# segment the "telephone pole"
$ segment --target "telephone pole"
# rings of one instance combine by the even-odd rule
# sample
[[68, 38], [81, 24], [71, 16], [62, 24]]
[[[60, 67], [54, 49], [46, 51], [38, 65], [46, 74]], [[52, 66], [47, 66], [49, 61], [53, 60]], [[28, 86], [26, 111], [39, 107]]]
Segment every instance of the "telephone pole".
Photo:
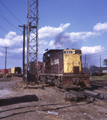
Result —
[[35, 82], [35, 84], [38, 83], [38, 0], [28, 0], [28, 22], [27, 37], [27, 80], [30, 82]]
[[25, 23], [23, 26], [19, 25], [19, 27], [23, 27], [23, 81], [25, 81], [24, 73], [25, 71], [25, 28], [28, 26], [25, 26]]
[[101, 54], [100, 56], [100, 69], [101, 67]]
[[86, 53], [85, 56], [85, 73], [87, 71], [86, 68]]
[[6, 73], [7, 61], [7, 48], [9, 47], [4, 47], [6, 48], [5, 55], [5, 76], [6, 78]]
[[85, 55], [85, 65], [86, 63], [86, 53]]

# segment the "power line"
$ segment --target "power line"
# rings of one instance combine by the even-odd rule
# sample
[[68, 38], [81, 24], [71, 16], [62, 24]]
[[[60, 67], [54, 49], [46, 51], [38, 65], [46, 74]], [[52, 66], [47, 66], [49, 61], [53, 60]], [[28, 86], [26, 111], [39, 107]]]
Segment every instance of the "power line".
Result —
[[2, 10], [0, 8], [0, 10], [4, 17], [5, 17], [5, 16]]
[[[87, 58], [95, 57], [101, 55], [107, 54], [107, 50], [105, 51], [93, 54], [87, 55]], [[83, 57], [85, 57], [84, 55]]]
[[101, 54], [105, 52], [107, 52], [107, 49], [106, 51], [98, 52], [99, 53], [90, 54], [87, 56], [92, 56], [97, 54]]
[[98, 56], [107, 54], [107, 53], [102, 53], [104, 54], [101, 54], [93, 56], [89, 56], [86, 58], [98, 57]]
[[[6, 20], [6, 18], [2, 10], [0, 8], [0, 10], [4, 17]], [[12, 29], [13, 29], [11, 25], [9, 24]]]
[[22, 24], [20, 20], [8, 9], [1, 1], [1, 0], [0, 1], [3, 5], [14, 17]]
[[22, 32], [22, 31], [15, 26], [11, 23], [5, 18], [1, 15], [0, 14], [1, 17], [14, 27], [18, 30]]

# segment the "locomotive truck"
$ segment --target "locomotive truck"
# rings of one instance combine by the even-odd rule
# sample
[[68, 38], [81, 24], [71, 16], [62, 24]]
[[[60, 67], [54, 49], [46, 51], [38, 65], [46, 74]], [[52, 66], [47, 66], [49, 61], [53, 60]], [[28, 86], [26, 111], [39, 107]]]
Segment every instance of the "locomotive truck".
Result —
[[89, 80], [89, 74], [87, 73], [83, 73], [82, 70], [82, 55], [81, 50], [73, 49], [51, 49], [49, 50], [43, 54], [43, 66], [44, 72], [40, 74], [39, 73], [39, 78], [46, 83], [57, 86], [57, 87], [66, 88], [77, 88], [86, 87], [90, 87]]

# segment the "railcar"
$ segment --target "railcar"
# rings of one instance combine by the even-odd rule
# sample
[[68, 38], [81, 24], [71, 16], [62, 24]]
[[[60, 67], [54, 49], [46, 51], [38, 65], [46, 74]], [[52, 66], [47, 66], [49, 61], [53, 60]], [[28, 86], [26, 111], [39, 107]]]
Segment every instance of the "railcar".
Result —
[[10, 73], [13, 75], [18, 76], [22, 76], [21, 67], [12, 67], [14, 68], [10, 68]]
[[43, 68], [44, 72], [39, 75], [40, 76], [38, 77], [46, 83], [54, 85], [58, 87], [65, 88], [75, 88], [86, 87], [90, 87], [89, 80], [89, 74], [85, 73], [82, 72], [82, 55], [81, 50], [73, 49], [51, 49], [49, 50], [43, 54], [43, 64], [44, 62]]

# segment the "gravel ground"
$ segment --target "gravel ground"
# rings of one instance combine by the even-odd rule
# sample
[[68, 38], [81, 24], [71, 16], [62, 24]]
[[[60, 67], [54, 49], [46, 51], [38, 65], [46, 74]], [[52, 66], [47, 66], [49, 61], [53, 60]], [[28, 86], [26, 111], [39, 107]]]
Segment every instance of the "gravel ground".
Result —
[[69, 102], [65, 101], [65, 93], [60, 89], [59, 88], [46, 85], [44, 85], [44, 89], [42, 89], [41, 84], [37, 86], [28, 88], [25, 88], [22, 83], [22, 78], [18, 77], [12, 77], [14, 78], [10, 78], [4, 79], [5, 78], [0, 78], [0, 120], [92, 120], [107, 120], [107, 105], [102, 104], [102, 105], [95, 104], [91, 103], [87, 103], [86, 101], [78, 102]]

